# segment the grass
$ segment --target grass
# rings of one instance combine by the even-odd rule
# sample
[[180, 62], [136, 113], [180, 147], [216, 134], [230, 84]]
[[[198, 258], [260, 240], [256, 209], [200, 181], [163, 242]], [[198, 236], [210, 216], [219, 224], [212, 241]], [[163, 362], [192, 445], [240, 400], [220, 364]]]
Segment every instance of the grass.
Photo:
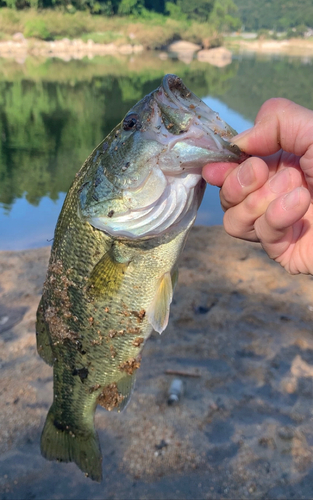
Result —
[[5, 8], [0, 8], [0, 38], [5, 39], [17, 32], [22, 32], [26, 38], [38, 38], [44, 40], [53, 40], [65, 37], [71, 39], [80, 38], [86, 41], [90, 39], [97, 43], [112, 43], [121, 44], [126, 43], [141, 44], [150, 49], [160, 49], [175, 40], [182, 39], [196, 43], [202, 44], [204, 40], [214, 38], [212, 30], [208, 24], [188, 21], [177, 21], [160, 15], [142, 20], [126, 17], [109, 17], [92, 15], [87, 12], [78, 11], [72, 14], [50, 9], [39, 11], [31, 9], [17, 11]]

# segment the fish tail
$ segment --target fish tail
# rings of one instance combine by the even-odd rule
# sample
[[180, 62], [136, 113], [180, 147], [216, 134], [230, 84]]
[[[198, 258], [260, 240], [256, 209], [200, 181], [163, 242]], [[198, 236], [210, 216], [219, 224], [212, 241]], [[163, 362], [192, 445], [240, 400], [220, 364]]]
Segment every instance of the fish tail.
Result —
[[67, 427], [62, 426], [56, 422], [54, 412], [54, 405], [52, 405], [47, 416], [41, 437], [41, 452], [44, 458], [51, 460], [56, 460], [62, 462], [75, 462], [78, 467], [89, 477], [93, 480], [101, 482], [102, 478], [102, 457], [98, 438], [94, 426], [86, 432], [73, 432]]

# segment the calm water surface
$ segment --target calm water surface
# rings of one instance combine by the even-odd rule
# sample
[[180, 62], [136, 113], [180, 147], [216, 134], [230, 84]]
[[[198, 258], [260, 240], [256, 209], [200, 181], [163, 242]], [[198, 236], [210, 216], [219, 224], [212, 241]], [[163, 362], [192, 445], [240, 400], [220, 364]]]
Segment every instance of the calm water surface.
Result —
[[[269, 97], [278, 96], [286, 97], [313, 110], [313, 94], [311, 88], [313, 77], [313, 61], [306, 59], [278, 58], [236, 57], [227, 68], [216, 68], [194, 60], [190, 65], [174, 60], [161, 61], [157, 55], [146, 54], [138, 58], [97, 58], [90, 60], [64, 62], [57, 60], [49, 60], [41, 64], [30, 59], [21, 65], [13, 61], [0, 60], [0, 134], [1, 140], [0, 163], [0, 250], [31, 248], [46, 245], [53, 237], [55, 224], [67, 191], [76, 172], [90, 152], [121, 119], [134, 103], [158, 86], [163, 75], [167, 73], [175, 73], [182, 77], [185, 83], [226, 121], [239, 132], [251, 126], [261, 104]], [[208, 186], [197, 220], [198, 224], [212, 225], [221, 224], [223, 215], [219, 205], [218, 189]]]

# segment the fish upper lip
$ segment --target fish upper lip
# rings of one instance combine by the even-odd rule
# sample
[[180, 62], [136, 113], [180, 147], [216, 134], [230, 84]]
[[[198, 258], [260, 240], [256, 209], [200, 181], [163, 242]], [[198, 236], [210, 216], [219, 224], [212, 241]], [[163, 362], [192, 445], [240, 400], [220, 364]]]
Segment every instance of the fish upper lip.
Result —
[[[162, 82], [161, 87], [168, 96], [174, 103], [180, 105], [178, 106], [183, 106], [190, 111], [189, 107], [184, 103], [184, 99], [186, 98], [194, 100], [198, 102], [202, 101], [194, 95], [184, 84], [181, 78], [180, 78], [172, 74], [168, 74], [164, 76]], [[176, 89], [180, 92], [181, 101], [178, 97], [176, 97], [173, 91]]]

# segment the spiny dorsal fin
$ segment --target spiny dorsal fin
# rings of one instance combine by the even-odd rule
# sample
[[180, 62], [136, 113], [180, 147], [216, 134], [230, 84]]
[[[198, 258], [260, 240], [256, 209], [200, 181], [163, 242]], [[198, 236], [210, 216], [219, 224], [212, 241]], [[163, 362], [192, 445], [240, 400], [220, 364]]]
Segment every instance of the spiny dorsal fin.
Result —
[[152, 302], [148, 308], [146, 312], [149, 323], [153, 326], [154, 330], [160, 333], [164, 331], [167, 326], [169, 318], [170, 305], [172, 301], [173, 293], [172, 279], [170, 272], [166, 272], [159, 281], [159, 285], [155, 296]]
[[114, 257], [112, 251], [108, 251], [95, 266], [91, 273], [87, 284], [88, 292], [92, 297], [97, 297], [105, 293], [111, 295], [118, 290], [122, 282], [124, 273], [129, 263], [119, 263]]

